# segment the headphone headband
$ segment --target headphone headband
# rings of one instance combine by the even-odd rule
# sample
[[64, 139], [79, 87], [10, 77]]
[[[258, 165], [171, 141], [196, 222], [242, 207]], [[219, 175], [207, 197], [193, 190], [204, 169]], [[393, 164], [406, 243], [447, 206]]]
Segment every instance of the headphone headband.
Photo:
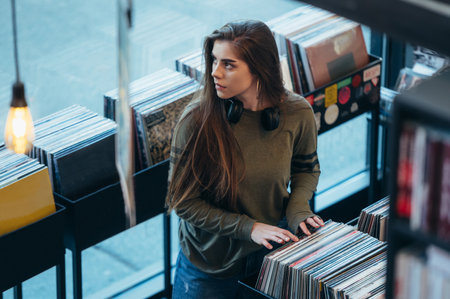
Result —
[[[264, 129], [268, 131], [274, 130], [279, 127], [280, 112], [279, 107], [270, 107], [264, 109], [261, 114], [261, 123]], [[236, 123], [239, 121], [244, 109], [243, 108], [243, 103], [237, 99], [231, 98], [226, 100], [225, 101], [225, 105], [227, 118], [230, 123]]]

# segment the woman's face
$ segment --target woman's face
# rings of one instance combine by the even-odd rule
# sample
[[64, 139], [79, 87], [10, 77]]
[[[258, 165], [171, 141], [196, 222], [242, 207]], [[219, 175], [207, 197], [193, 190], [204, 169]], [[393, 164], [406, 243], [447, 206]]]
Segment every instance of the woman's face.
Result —
[[212, 66], [212, 71], [211, 75], [213, 76], [216, 90], [219, 97], [223, 99], [228, 99], [234, 97], [244, 102], [256, 97], [256, 83], [255, 76], [252, 75], [246, 62], [238, 58], [237, 54], [230, 41], [216, 40], [213, 45], [212, 54], [213, 61]]

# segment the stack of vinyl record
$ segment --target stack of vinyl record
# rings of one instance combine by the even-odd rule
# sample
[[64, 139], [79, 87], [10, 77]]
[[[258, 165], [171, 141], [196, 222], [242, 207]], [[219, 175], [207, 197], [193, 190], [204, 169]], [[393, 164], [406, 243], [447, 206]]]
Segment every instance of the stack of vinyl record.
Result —
[[0, 145], [0, 235], [19, 228], [25, 225], [40, 219], [50, 214], [55, 211], [55, 207], [47, 167], [39, 162], [24, 155], [15, 153]]
[[327, 221], [324, 227], [319, 228], [315, 233], [296, 242], [291, 242], [265, 256], [257, 281], [256, 288], [265, 293], [276, 298], [359, 298], [371, 296], [383, 296], [385, 289], [386, 263], [386, 244], [345, 224]]
[[300, 94], [305, 94], [323, 86], [332, 81], [342, 77], [368, 64], [369, 59], [361, 29], [359, 24], [324, 10], [309, 5], [305, 5], [267, 22], [273, 33], [281, 56], [286, 55], [288, 59], [288, 63], [292, 80], [294, 91]]
[[[187, 105], [191, 100], [195, 92], [199, 89], [199, 85], [195, 80], [175, 71], [167, 69], [163, 69], [131, 83], [129, 94], [130, 104], [133, 112], [135, 128], [136, 170], [144, 169], [169, 158], [171, 142], [173, 131], [182, 113]], [[118, 99], [118, 90], [116, 89], [105, 94], [104, 98], [105, 116], [114, 119], [115, 104]]]
[[116, 130], [116, 124], [112, 121], [97, 114], [84, 107], [78, 105], [74, 105], [36, 121], [35, 126], [36, 138], [30, 156], [48, 166], [51, 181], [54, 191], [69, 198], [77, 198], [88, 194], [117, 181], [118, 177], [115, 165], [114, 137]]
[[359, 218], [357, 227], [359, 231], [365, 232], [381, 241], [386, 241], [387, 237], [389, 213], [389, 197], [385, 197], [362, 210]]
[[176, 60], [176, 70], [194, 79], [199, 82], [202, 82], [203, 73], [204, 73], [203, 57], [201, 48], [196, 50], [185, 55], [181, 57]]
[[8, 149], [3, 145], [0, 145], [0, 189], [15, 182], [26, 176], [30, 175], [43, 169], [48, 167], [44, 165], [33, 159], [32, 159], [25, 155], [17, 154], [12, 151]]

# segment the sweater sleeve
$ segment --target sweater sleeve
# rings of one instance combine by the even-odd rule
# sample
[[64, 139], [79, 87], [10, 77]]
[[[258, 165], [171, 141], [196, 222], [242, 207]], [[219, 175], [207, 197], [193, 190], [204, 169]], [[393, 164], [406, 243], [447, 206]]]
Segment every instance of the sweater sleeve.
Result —
[[314, 116], [312, 109], [309, 107], [301, 110], [301, 120], [297, 137], [294, 145], [294, 149], [291, 164], [291, 193], [286, 212], [287, 219], [289, 228], [297, 234], [299, 228], [299, 224], [307, 218], [314, 216], [309, 206], [309, 201], [316, 190], [320, 173], [320, 166], [317, 154], [317, 131]]
[[[214, 234], [216, 234], [233, 238], [251, 241], [251, 232], [253, 225], [256, 221], [246, 215], [232, 212], [223, 209], [207, 201], [201, 197], [200, 192], [197, 192], [179, 204], [175, 210], [176, 214], [182, 219], [188, 222], [194, 226]], [[193, 130], [188, 117], [179, 122], [175, 130], [171, 149], [169, 175], [169, 181], [178, 174], [173, 172], [175, 163], [183, 157], [182, 153]], [[183, 161], [180, 162], [183, 168]]]

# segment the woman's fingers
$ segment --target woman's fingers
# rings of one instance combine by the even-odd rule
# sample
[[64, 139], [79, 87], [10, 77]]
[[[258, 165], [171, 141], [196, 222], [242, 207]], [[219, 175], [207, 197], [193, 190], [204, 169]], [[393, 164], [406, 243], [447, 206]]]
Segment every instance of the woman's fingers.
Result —
[[288, 230], [283, 230], [283, 232], [286, 236], [289, 239], [295, 241], [295, 242], [299, 240], [298, 237], [293, 234]]
[[298, 241], [298, 237], [293, 234], [289, 231], [284, 229], [279, 228], [279, 227], [261, 223], [255, 223], [252, 229], [251, 236], [252, 240], [256, 243], [264, 246], [269, 249], [272, 249], [273, 247], [269, 242], [273, 241], [277, 243], [282, 244], [291, 240]]
[[311, 235], [311, 234], [306, 225], [305, 221], [304, 221], [300, 223], [299, 226], [303, 233], [308, 236]]
[[268, 249], [269, 249], [269, 250], [273, 248], [273, 247], [267, 240], [263, 239], [262, 244], [264, 246]]
[[298, 237], [293, 234], [288, 230], [277, 228], [274, 232], [275, 235], [280, 238], [284, 241], [286, 242], [290, 240], [297, 241], [298, 241]]
[[320, 226], [318, 219], [315, 219], [312, 217], [308, 218], [305, 221], [312, 226], [316, 228]]
[[324, 226], [324, 222], [323, 221], [320, 217], [316, 216], [313, 217], [316, 222], [317, 223], [321, 225], [319, 226]]
[[308, 224], [315, 228], [317, 228], [324, 225], [324, 224], [323, 220], [319, 217], [318, 216], [314, 216], [308, 218], [304, 221], [299, 224], [300, 229], [302, 230], [304, 234], [309, 235], [307, 236], [311, 235], [311, 232], [308, 230], [307, 225]]

